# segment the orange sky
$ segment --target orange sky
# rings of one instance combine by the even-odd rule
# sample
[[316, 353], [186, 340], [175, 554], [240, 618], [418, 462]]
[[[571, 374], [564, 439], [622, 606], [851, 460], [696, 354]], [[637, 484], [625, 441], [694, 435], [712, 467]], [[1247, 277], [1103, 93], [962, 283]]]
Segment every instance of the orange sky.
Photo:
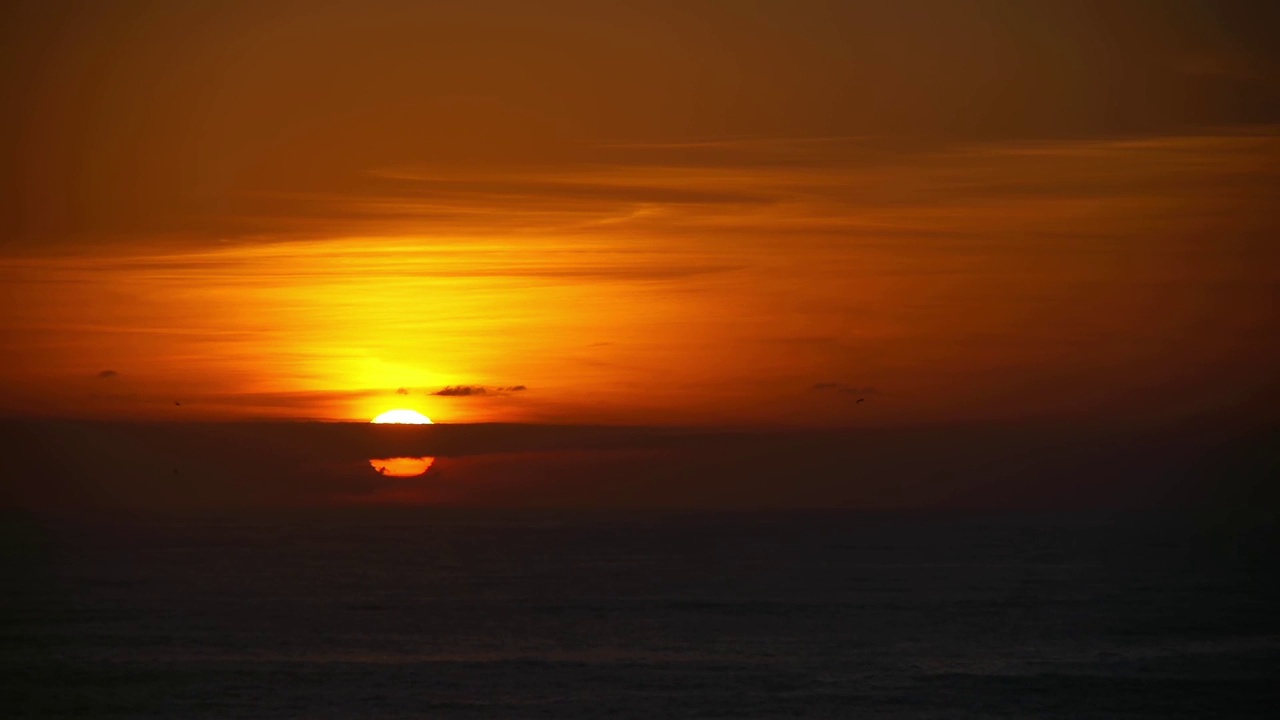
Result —
[[1029, 417], [1181, 416], [1245, 405], [1276, 390], [1280, 215], [1280, 120], [1276, 57], [1255, 28], [1268, 9], [1175, 2], [1164, 7], [1014, 3], [959, 9], [949, 4], [655, 3], [628, 9], [570, 2], [536, 12], [517, 2], [430, 5], [388, 3], [192, 4], [14, 5], [5, 19], [5, 196], [0, 236], [0, 414], [137, 419], [274, 418], [365, 419], [393, 407], [412, 407], [439, 421], [788, 425], [865, 425]]

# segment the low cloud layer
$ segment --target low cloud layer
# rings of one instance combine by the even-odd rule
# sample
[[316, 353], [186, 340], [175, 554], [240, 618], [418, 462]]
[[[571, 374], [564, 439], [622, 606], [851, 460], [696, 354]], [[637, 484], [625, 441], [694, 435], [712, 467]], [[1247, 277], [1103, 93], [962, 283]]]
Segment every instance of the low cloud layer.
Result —
[[119, 373], [114, 370], [107, 369], [102, 371], [97, 374], [97, 377], [101, 379], [111, 379], [119, 377]]
[[[988, 509], [1217, 507], [1225, 511], [1262, 512], [1273, 518], [1278, 500], [1270, 469], [1277, 460], [1275, 432], [1250, 430], [1252, 419], [1215, 417], [1163, 429], [1106, 431], [1091, 424], [1072, 428], [1057, 422], [856, 430], [719, 431], [645, 427], [462, 423], [406, 427], [397, 432], [365, 422], [129, 423], [0, 420], [13, 449], [0, 460], [0, 506], [22, 508], [310, 507], [354, 502], [510, 507]], [[369, 463], [370, 458], [432, 458], [429, 478], [391, 478]], [[857, 469], [858, 482], [848, 482], [851, 467]]]

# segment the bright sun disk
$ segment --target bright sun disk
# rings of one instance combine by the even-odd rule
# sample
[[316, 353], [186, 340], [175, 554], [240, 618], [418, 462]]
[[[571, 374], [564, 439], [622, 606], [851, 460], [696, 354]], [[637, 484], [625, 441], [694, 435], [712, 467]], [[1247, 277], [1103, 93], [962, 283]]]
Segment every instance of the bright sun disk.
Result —
[[383, 413], [374, 418], [371, 422], [377, 424], [432, 424], [432, 421], [427, 417], [416, 411], [408, 409], [395, 409]]
[[379, 474], [385, 477], [405, 478], [419, 476], [425, 474], [435, 462], [435, 458], [430, 456], [420, 457], [402, 457], [378, 459], [370, 459], [370, 464]]

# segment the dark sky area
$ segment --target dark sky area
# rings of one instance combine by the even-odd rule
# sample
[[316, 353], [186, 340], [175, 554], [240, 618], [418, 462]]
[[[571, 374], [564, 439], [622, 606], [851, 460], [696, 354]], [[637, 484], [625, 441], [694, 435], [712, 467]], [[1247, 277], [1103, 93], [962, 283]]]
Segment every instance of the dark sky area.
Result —
[[[28, 247], [134, 233], [228, 234], [296, 229], [301, 220], [352, 221], [348, 204], [322, 201], [376, 190], [370, 170], [420, 165], [458, 169], [621, 161], [628, 144], [680, 145], [731, 141], [875, 137], [865, 154], [879, 156], [961, 141], [1074, 140], [1193, 134], [1275, 123], [1280, 117], [1279, 58], [1273, 38], [1280, 12], [1268, 2], [763, 2], [398, 2], [195, 2], [6, 2], [0, 91], [4, 96], [3, 247]], [[688, 153], [658, 153], [641, 158], [646, 163]], [[721, 156], [720, 163], [761, 161]]]

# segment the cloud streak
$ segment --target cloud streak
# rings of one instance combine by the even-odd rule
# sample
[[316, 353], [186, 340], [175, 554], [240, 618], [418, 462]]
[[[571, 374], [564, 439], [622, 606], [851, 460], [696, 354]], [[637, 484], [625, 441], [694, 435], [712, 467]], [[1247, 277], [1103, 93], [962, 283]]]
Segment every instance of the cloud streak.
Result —
[[447, 386], [429, 394], [434, 396], [447, 397], [470, 397], [492, 395], [502, 395], [526, 391], [527, 387], [523, 385], [504, 386], [492, 387], [465, 385]]
[[479, 386], [448, 386], [437, 391], [428, 394], [445, 397], [468, 397], [488, 394], [486, 388]]

